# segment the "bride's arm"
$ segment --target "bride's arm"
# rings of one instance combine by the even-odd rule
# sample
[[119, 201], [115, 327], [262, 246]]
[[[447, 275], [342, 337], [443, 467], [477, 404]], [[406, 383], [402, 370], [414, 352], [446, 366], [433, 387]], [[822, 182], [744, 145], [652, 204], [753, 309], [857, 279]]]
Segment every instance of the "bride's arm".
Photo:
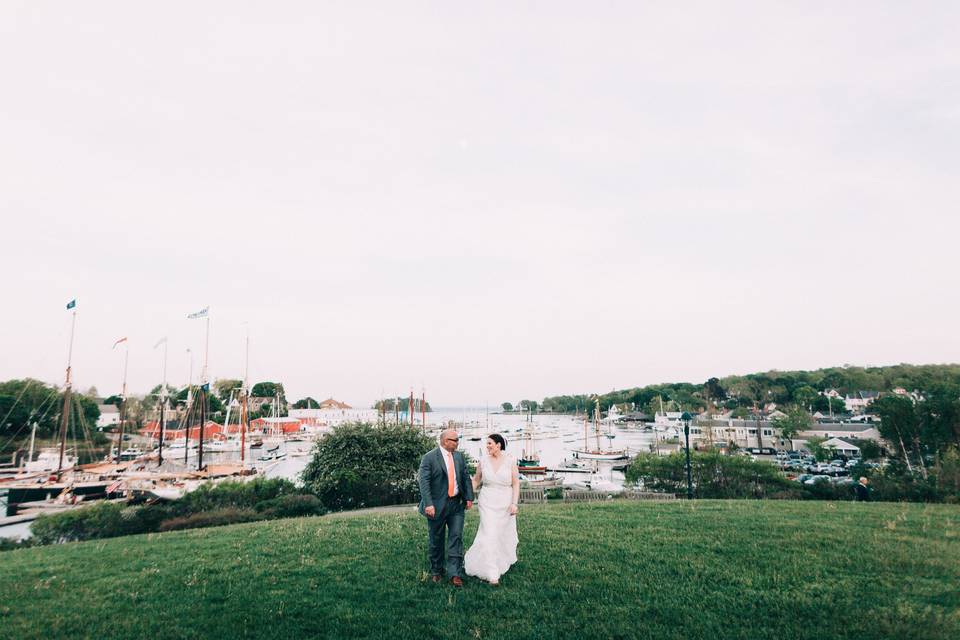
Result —
[[517, 513], [520, 494], [520, 484], [518, 468], [516, 462], [512, 460], [512, 503], [510, 506], [510, 513], [515, 514]]
[[472, 478], [472, 484], [475, 493], [479, 488], [482, 483], [482, 466], [480, 461], [478, 459], [476, 466], [476, 474]]

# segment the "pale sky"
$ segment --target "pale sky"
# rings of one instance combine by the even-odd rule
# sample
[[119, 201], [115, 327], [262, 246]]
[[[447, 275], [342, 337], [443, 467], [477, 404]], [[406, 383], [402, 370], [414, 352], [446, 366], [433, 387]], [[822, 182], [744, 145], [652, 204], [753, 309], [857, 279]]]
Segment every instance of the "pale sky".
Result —
[[112, 342], [130, 337], [130, 392], [143, 393], [160, 380], [162, 354], [152, 344], [169, 335], [169, 381], [185, 384], [191, 347], [199, 372], [204, 324], [185, 315], [211, 306], [210, 377], [241, 377], [244, 333], [249, 326], [251, 380], [282, 380], [290, 398], [333, 396], [359, 406], [424, 387], [433, 405], [482, 404], [774, 369], [960, 361], [957, 252], [960, 151], [960, 5], [952, 2], [487, 2], [26, 2], [0, 4], [0, 204], [4, 289], [0, 330], [0, 380], [28, 376], [62, 384], [70, 329], [69, 299], [79, 300], [73, 364], [77, 388], [119, 392], [124, 354]]

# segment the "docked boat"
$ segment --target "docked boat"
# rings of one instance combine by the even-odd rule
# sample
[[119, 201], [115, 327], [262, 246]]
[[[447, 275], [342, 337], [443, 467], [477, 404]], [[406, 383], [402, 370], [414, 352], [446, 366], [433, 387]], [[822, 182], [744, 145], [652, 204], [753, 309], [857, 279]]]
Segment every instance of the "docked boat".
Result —
[[[53, 447], [41, 449], [37, 456], [37, 460], [27, 461], [22, 470], [26, 473], [34, 473], [53, 472], [57, 471], [60, 459], [60, 455], [59, 448]], [[73, 468], [77, 462], [77, 457], [66, 454], [64, 456], [62, 470], [67, 470]]]
[[545, 474], [547, 470], [546, 466], [535, 465], [527, 465], [523, 466], [518, 466], [518, 470], [520, 474], [529, 475], [541, 475]]
[[572, 453], [577, 459], [592, 460], [611, 461], [624, 460], [628, 458], [626, 451], [622, 450], [611, 451], [593, 450], [574, 450]]
[[626, 450], [603, 450], [600, 444], [600, 438], [601, 434], [599, 426], [600, 418], [599, 399], [595, 399], [595, 406], [593, 423], [596, 442], [596, 446], [591, 448], [588, 443], [588, 422], [584, 418], [583, 427], [584, 431], [583, 436], [583, 448], [574, 450], [572, 453], [575, 458], [587, 460], [600, 460], [613, 461], [626, 459], [628, 456]]

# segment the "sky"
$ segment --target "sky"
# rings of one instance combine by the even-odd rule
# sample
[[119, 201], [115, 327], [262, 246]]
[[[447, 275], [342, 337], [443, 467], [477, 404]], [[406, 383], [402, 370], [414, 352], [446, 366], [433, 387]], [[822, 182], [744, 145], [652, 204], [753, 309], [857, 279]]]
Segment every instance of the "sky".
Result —
[[65, 303], [78, 299], [72, 368], [76, 387], [116, 394], [123, 378], [124, 348], [110, 345], [128, 336], [130, 393], [145, 393], [162, 379], [164, 335], [168, 337], [168, 380], [182, 385], [202, 368], [205, 322], [186, 315], [210, 306], [210, 378], [242, 378], [248, 334], [250, 381], [282, 381], [290, 399], [335, 397], [357, 406], [423, 389], [435, 406], [480, 405], [778, 369], [960, 361], [957, 279], [960, 187], [960, 5], [948, 2], [489, 2], [260, 2], [68, 3], [33, 0], [0, 4], [0, 262], [5, 282], [0, 323], [0, 380], [29, 376], [62, 385], [72, 322]]

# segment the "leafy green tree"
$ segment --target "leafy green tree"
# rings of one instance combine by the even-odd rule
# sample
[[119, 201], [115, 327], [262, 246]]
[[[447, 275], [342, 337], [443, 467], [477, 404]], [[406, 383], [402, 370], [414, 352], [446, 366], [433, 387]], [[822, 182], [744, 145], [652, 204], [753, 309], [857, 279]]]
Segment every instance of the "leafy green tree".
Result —
[[323, 504], [335, 511], [418, 501], [419, 493], [416, 476], [422, 455], [434, 447], [434, 442], [419, 431], [400, 425], [373, 425], [366, 423], [354, 423], [338, 427], [315, 445], [312, 458], [301, 476], [306, 487], [318, 496]]
[[919, 431], [913, 435], [914, 449], [925, 457], [934, 458], [939, 456], [941, 452], [950, 447], [960, 446], [960, 389], [953, 385], [942, 385], [938, 384], [927, 391], [923, 400], [917, 404], [916, 411], [919, 422]]
[[793, 390], [793, 401], [797, 403], [800, 407], [808, 409], [812, 408], [813, 404], [818, 396], [818, 392], [812, 387], [808, 385], [803, 385]]
[[319, 402], [311, 397], [307, 397], [299, 400], [295, 402], [292, 406], [292, 408], [297, 409], [302, 409], [319, 408]]
[[[208, 417], [215, 420], [224, 413], [225, 408], [223, 402], [213, 393], [207, 393], [208, 407]], [[188, 395], [188, 387], [184, 387], [183, 389], [179, 390], [172, 399], [172, 402], [185, 407]], [[193, 393], [194, 403], [196, 401], [198, 390], [194, 387]], [[199, 406], [195, 409], [199, 412]]]
[[831, 448], [827, 448], [823, 446], [827, 439], [820, 437], [815, 437], [807, 439], [807, 448], [818, 462], [825, 462], [835, 458], [835, 451]]
[[908, 444], [912, 445], [919, 430], [919, 425], [913, 401], [907, 398], [892, 395], [883, 397], [874, 402], [872, 408], [879, 415], [881, 420], [878, 429], [883, 437], [894, 444], [899, 454], [906, 463], [908, 468], [912, 468], [908, 448]]
[[0, 434], [11, 438], [28, 434], [32, 425], [35, 421], [38, 426], [38, 434], [45, 436], [55, 432], [62, 405], [62, 397], [57, 389], [38, 380], [28, 379], [10, 380], [0, 384], [0, 418], [3, 422], [0, 426]]
[[238, 394], [243, 384], [242, 380], [236, 379], [219, 379], [213, 383], [213, 389], [217, 397], [224, 403], [228, 402], [232, 391]]
[[846, 413], [846, 407], [843, 398], [833, 398], [819, 394], [813, 401], [813, 409], [822, 413], [831, 413], [835, 415], [838, 415]]
[[795, 438], [799, 432], [807, 430], [812, 426], [813, 422], [811, 415], [801, 407], [794, 406], [787, 409], [784, 416], [779, 416], [772, 421], [772, 425], [780, 431], [780, 438], [787, 440], [791, 440]]
[[513, 411], [513, 407], [512, 403], [508, 402], [504, 402], [501, 406], [502, 410], [506, 412], [511, 412]]
[[714, 400], [718, 402], [722, 402], [726, 399], [727, 395], [726, 391], [721, 384], [719, 379], [715, 377], [710, 377], [704, 385], [704, 391], [708, 400]]
[[533, 400], [522, 400], [520, 403], [520, 409], [525, 412], [529, 411], [536, 412], [538, 407], [538, 402]]
[[260, 382], [255, 384], [254, 384], [251, 390], [251, 395], [255, 397], [274, 397], [279, 393], [281, 401], [285, 403], [286, 401], [284, 389], [282, 383], [270, 382]]
[[[692, 453], [691, 462], [691, 473], [694, 498], [750, 498], [797, 497], [797, 486], [785, 478], [774, 466], [764, 462], [754, 461], [742, 456], [729, 456], [714, 452], [704, 453]], [[642, 482], [645, 487], [652, 490], [678, 494], [686, 494], [685, 454], [674, 453], [669, 455], [643, 454], [637, 456], [625, 471], [626, 480], [631, 483]]]

